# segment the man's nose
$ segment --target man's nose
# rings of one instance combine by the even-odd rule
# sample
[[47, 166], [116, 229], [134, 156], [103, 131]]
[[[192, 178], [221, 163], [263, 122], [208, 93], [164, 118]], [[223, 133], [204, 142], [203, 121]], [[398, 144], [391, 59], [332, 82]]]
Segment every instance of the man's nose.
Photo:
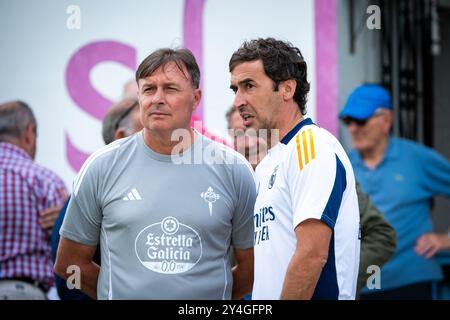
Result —
[[152, 98], [152, 104], [160, 104], [164, 102], [165, 97], [164, 90], [161, 88], [157, 88]]
[[242, 94], [240, 90], [237, 90], [237, 91], [234, 98], [233, 103], [233, 107], [239, 110], [239, 108], [246, 105], [247, 104], [246, 101], [244, 94]]

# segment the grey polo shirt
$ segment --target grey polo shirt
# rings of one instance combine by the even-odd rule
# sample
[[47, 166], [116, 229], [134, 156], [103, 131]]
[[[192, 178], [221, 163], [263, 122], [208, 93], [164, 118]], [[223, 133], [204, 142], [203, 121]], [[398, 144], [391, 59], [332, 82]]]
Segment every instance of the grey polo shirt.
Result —
[[238, 153], [197, 133], [191, 148], [177, 158], [156, 153], [145, 144], [142, 131], [132, 136], [112, 143], [93, 154], [86, 162], [75, 180], [73, 193], [60, 233], [63, 237], [85, 245], [101, 245], [101, 268], [97, 289], [99, 299], [230, 299], [233, 280], [229, 258], [230, 245], [241, 249], [253, 247], [253, 210], [256, 194], [253, 172], [247, 161]]

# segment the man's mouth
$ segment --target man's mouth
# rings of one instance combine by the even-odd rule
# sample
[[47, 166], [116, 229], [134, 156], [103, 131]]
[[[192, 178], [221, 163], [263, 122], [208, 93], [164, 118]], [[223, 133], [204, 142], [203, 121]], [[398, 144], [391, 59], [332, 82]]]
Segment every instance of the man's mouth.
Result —
[[253, 120], [252, 120], [254, 117], [250, 115], [246, 114], [244, 115], [242, 115], [243, 121], [244, 126], [248, 127], [252, 125]]
[[168, 114], [160, 112], [151, 112], [150, 115], [153, 116], [168, 116]]

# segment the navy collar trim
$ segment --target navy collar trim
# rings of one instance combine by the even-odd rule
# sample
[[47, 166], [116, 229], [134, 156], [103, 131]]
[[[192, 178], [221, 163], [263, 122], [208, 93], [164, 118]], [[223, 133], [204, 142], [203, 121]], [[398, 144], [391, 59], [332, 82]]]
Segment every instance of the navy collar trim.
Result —
[[287, 145], [290, 141], [304, 126], [309, 125], [314, 125], [313, 121], [309, 118], [306, 118], [299, 123], [285, 135], [281, 141], [283, 144]]

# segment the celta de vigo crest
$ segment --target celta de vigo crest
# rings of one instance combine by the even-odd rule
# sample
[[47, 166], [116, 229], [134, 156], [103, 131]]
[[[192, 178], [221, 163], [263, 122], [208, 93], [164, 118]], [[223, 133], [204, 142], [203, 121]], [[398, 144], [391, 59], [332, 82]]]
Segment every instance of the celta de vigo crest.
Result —
[[210, 216], [212, 216], [212, 211], [213, 203], [215, 203], [219, 198], [220, 200], [220, 195], [214, 192], [213, 188], [209, 186], [206, 192], [202, 192], [200, 196], [208, 203], [209, 211], [210, 212]]

